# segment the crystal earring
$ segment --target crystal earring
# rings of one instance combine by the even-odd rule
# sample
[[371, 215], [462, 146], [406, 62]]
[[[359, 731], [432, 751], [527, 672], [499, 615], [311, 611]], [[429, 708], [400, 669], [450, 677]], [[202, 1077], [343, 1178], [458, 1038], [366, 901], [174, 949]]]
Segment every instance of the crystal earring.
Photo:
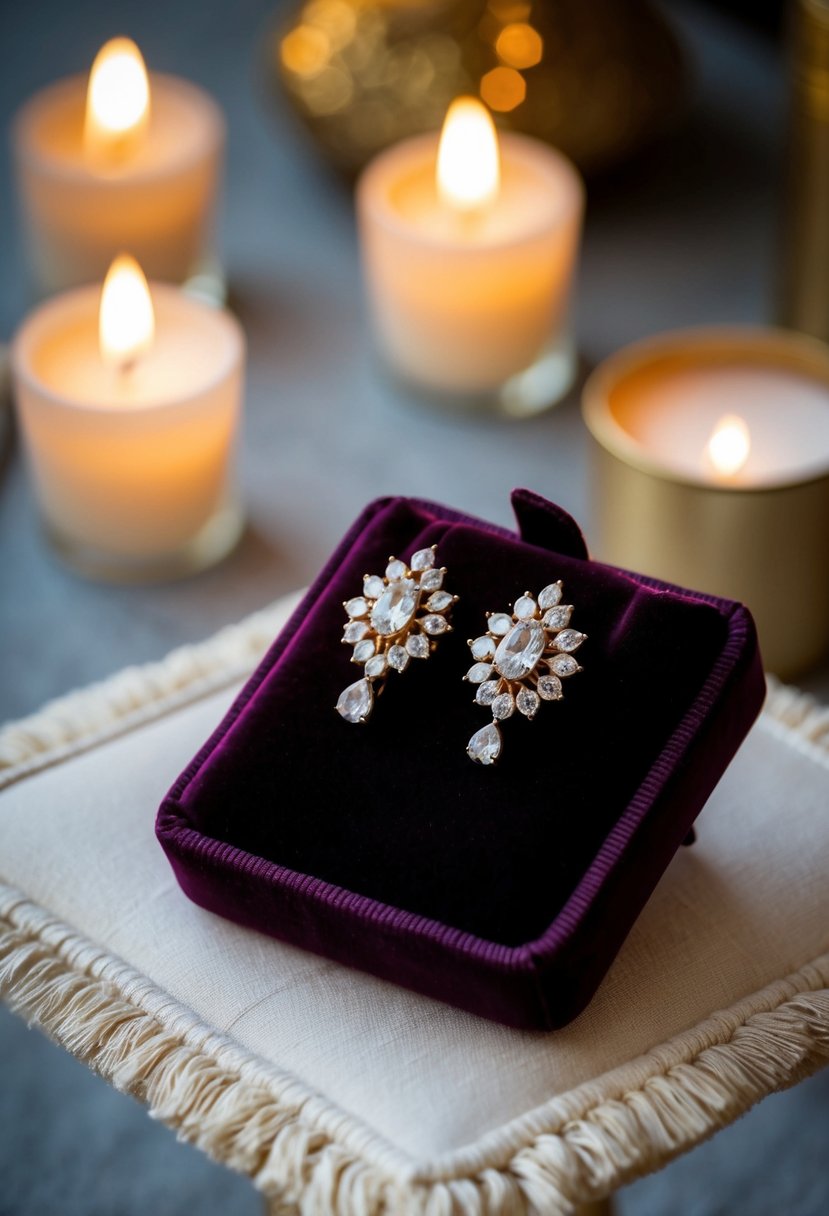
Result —
[[582, 670], [572, 653], [580, 647], [587, 635], [568, 627], [574, 606], [561, 603], [563, 591], [561, 580], [543, 588], [536, 600], [528, 591], [515, 602], [512, 613], [487, 614], [488, 632], [468, 643], [475, 662], [463, 679], [477, 686], [475, 702], [492, 710], [493, 721], [476, 732], [469, 741], [467, 752], [472, 761], [489, 766], [498, 759], [503, 744], [497, 723], [512, 716], [515, 710], [530, 720], [534, 718], [542, 700], [553, 701], [563, 698], [562, 680]]
[[367, 721], [373, 709], [376, 684], [379, 697], [390, 669], [402, 673], [408, 666], [411, 659], [426, 659], [434, 649], [438, 638], [452, 629], [447, 617], [458, 597], [442, 589], [446, 568], [435, 567], [436, 545], [416, 551], [410, 559], [410, 565], [392, 556], [386, 567], [385, 576], [369, 575], [364, 576], [362, 594], [345, 602], [344, 606], [348, 619], [341, 642], [354, 646], [351, 662], [363, 667], [365, 676], [343, 690], [336, 705], [337, 712], [349, 723], [362, 723]]

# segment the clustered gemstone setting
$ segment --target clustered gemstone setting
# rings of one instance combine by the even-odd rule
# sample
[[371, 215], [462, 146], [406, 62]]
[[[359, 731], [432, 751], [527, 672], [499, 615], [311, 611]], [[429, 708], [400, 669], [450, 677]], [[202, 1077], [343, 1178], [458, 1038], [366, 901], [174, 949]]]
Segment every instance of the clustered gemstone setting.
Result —
[[390, 556], [384, 575], [368, 575], [364, 576], [362, 594], [343, 603], [347, 616], [342, 642], [353, 647], [351, 662], [363, 667], [364, 676], [343, 690], [335, 708], [346, 721], [357, 724], [367, 722], [374, 706], [375, 696], [380, 694], [389, 671], [404, 672], [412, 659], [427, 659], [441, 636], [452, 631], [448, 616], [458, 597], [442, 588], [447, 569], [436, 567], [436, 546], [418, 550], [411, 556], [409, 565], [394, 556]]
[[561, 580], [544, 587], [536, 598], [528, 591], [516, 601], [511, 613], [487, 613], [488, 632], [468, 643], [475, 662], [463, 679], [477, 686], [475, 701], [491, 711], [494, 720], [476, 732], [469, 741], [466, 752], [472, 760], [483, 765], [494, 765], [502, 751], [502, 738], [498, 723], [507, 719], [517, 712], [532, 721], [543, 701], [558, 701], [563, 695], [562, 681], [583, 670], [573, 655], [587, 637], [569, 626], [574, 606], [562, 603], [563, 589]]

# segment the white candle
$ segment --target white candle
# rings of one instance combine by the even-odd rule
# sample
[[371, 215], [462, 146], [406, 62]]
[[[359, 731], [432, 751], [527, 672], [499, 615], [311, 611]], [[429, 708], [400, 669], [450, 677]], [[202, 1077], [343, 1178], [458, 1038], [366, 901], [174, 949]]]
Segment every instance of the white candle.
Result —
[[232, 497], [230, 459], [242, 394], [244, 340], [238, 323], [228, 314], [191, 299], [175, 288], [154, 283], [149, 297], [142, 274], [132, 259], [117, 259], [103, 292], [95, 287], [74, 290], [49, 300], [25, 321], [12, 344], [12, 370], [16, 404], [44, 522], [57, 547], [80, 568], [107, 577], [164, 577], [217, 561], [238, 538], [242, 516]]
[[[829, 391], [825, 384], [795, 369], [765, 365], [737, 353], [731, 360], [711, 363], [681, 364], [640, 376], [623, 399], [616, 397], [615, 417], [619, 425], [640, 449], [644, 457], [683, 477], [719, 485], [768, 487], [823, 474], [829, 467]], [[716, 442], [712, 454], [711, 441], [721, 423], [720, 440], [737, 437], [738, 429], [729, 419], [742, 420], [748, 440], [745, 458], [731, 469], [729, 454], [723, 450], [718, 463]]]
[[473, 99], [463, 99], [451, 106], [441, 140], [431, 135], [402, 142], [374, 159], [359, 181], [357, 199], [365, 277], [380, 349], [394, 369], [413, 384], [450, 397], [490, 396], [507, 411], [530, 412], [545, 405], [568, 388], [574, 367], [566, 313], [581, 227], [583, 189], [576, 171], [566, 159], [538, 141], [509, 133], [499, 141], [485, 109]]
[[146, 73], [137, 47], [125, 39], [116, 39], [102, 48], [90, 76], [65, 79], [39, 92], [24, 105], [13, 122], [13, 147], [18, 189], [36, 279], [41, 291], [50, 292], [69, 286], [99, 281], [120, 249], [130, 248], [150, 277], [182, 283], [198, 266], [209, 250], [224, 141], [224, 119], [209, 95], [183, 79]]

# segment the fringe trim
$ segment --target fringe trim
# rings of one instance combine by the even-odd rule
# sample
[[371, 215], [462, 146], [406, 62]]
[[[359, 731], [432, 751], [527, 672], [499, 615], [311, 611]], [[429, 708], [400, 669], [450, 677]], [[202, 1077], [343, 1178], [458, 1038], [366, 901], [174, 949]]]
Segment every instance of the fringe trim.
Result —
[[0, 993], [13, 1007], [119, 1089], [141, 1100], [152, 1114], [216, 1160], [250, 1177], [276, 1211], [295, 1209], [309, 1216], [561, 1216], [660, 1166], [722, 1128], [770, 1092], [792, 1085], [829, 1061], [829, 955], [634, 1062], [555, 1099], [538, 1110], [440, 1162], [415, 1164], [390, 1147], [383, 1153], [358, 1122], [196, 1022], [190, 1013], [145, 982], [164, 1018], [143, 1008], [122, 977], [136, 975], [8, 888], [0, 920]]
[[[133, 1095], [186, 1140], [251, 1179], [268, 1198], [273, 1213], [296, 1211], [308, 1216], [561, 1216], [670, 1161], [729, 1123], [769, 1093], [794, 1084], [829, 1061], [829, 954], [629, 1064], [562, 1095], [441, 1160], [416, 1164], [350, 1116], [209, 1029], [165, 993], [16, 893], [0, 887], [0, 996], [118, 1088]], [[297, 601], [290, 596], [198, 645], [180, 648], [158, 663], [128, 669], [103, 682], [50, 703], [41, 712], [0, 731], [0, 787], [244, 678], [261, 656]], [[764, 716], [799, 746], [829, 763], [829, 708], [771, 678]]]
[[49, 702], [35, 714], [0, 729], [0, 789], [14, 781], [205, 696], [246, 677], [266, 651], [296, 605], [301, 592], [282, 599], [236, 624], [226, 627], [202, 643], [182, 646], [156, 662], [125, 668], [105, 680]]
[[768, 694], [763, 712], [785, 727], [803, 743], [814, 745], [817, 749], [823, 751], [829, 760], [829, 706], [823, 705], [814, 697], [795, 688], [781, 683], [775, 676], [767, 675]]

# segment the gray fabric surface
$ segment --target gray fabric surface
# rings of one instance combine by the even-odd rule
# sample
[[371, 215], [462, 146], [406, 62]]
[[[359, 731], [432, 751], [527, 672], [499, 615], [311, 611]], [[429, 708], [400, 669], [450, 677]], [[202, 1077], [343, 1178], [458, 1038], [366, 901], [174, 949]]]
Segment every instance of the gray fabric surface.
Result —
[[[274, 7], [259, 0], [172, 0], [159, 7], [132, 0], [82, 0], [72, 5], [43, 0], [36, 5], [1, 4], [0, 123], [38, 86], [89, 63], [102, 39], [125, 30], [137, 39], [152, 67], [188, 76], [212, 90], [229, 115], [230, 147], [221, 240], [236, 308], [249, 336], [249, 380], [240, 474], [250, 525], [242, 546], [224, 566], [189, 582], [156, 588], [116, 589], [87, 584], [57, 567], [41, 542], [19, 452], [11, 449], [0, 476], [0, 717], [17, 717], [62, 691], [211, 632], [311, 577], [351, 517], [376, 493], [412, 491], [508, 522], [508, 489], [522, 483], [555, 498], [589, 526], [583, 434], [575, 397], [547, 416], [519, 426], [440, 415], [415, 406], [379, 375], [365, 333], [352, 214], [347, 195], [318, 165], [287, 114], [263, 106], [259, 40]], [[590, 189], [576, 333], [587, 366], [627, 341], [679, 324], [769, 319], [783, 92], [780, 59], [771, 49], [705, 11], [683, 6], [675, 11], [697, 62], [697, 93], [683, 130], [638, 163]], [[0, 1214], [214, 1211], [244, 1212], [258, 1207], [246, 1183], [219, 1172], [66, 1057], [5, 1015], [0, 1020], [0, 1179]], [[807, 1216], [829, 1209], [829, 1182], [819, 1148], [829, 1139], [829, 1086], [826, 1075], [774, 1099], [677, 1165], [633, 1187], [622, 1199], [623, 1212], [704, 1216], [776, 1213]], [[0, 339], [7, 339], [29, 306], [8, 166], [0, 166]], [[825, 669], [802, 683], [827, 694], [829, 677]]]

